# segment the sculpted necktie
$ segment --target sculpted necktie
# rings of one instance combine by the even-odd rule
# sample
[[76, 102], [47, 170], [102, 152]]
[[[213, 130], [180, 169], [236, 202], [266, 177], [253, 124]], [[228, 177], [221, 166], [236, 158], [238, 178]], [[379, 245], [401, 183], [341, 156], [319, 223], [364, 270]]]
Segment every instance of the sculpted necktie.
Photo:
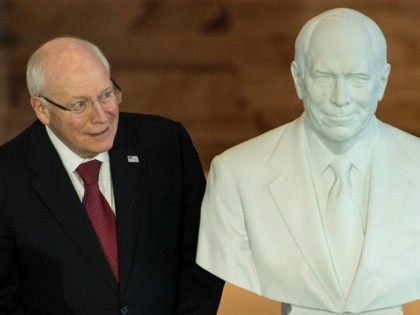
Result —
[[116, 231], [116, 222], [114, 214], [107, 201], [100, 191], [98, 182], [99, 172], [101, 166], [101, 162], [97, 160], [93, 160], [88, 162], [80, 164], [77, 169], [77, 171], [81, 177], [84, 183], [85, 191], [82, 202], [86, 210], [99, 242], [108, 262], [114, 276], [117, 281], [119, 280], [118, 261], [117, 236]]
[[341, 158], [334, 161], [330, 164], [335, 176], [335, 181], [329, 193], [326, 210], [326, 230], [328, 241], [336, 272], [344, 296], [347, 297], [357, 268], [364, 240], [363, 224], [360, 211], [353, 192], [350, 175], [351, 165], [347, 160]]

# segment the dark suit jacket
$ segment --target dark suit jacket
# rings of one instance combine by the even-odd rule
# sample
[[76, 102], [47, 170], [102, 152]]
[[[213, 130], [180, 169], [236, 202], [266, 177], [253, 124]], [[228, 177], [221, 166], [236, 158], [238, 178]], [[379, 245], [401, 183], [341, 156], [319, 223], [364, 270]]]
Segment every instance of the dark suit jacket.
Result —
[[[221, 281], [198, 267], [194, 262], [195, 258], [200, 207], [205, 181], [198, 156], [185, 129], [180, 124], [160, 117], [121, 113], [119, 125], [113, 148], [109, 152], [116, 208], [120, 267], [120, 285], [116, 283], [82, 205], [55, 149], [47, 136], [44, 125], [37, 121], [21, 134], [0, 148], [0, 314], [157, 314], [215, 314], [223, 285]], [[140, 163], [129, 163], [128, 155], [137, 155]]]

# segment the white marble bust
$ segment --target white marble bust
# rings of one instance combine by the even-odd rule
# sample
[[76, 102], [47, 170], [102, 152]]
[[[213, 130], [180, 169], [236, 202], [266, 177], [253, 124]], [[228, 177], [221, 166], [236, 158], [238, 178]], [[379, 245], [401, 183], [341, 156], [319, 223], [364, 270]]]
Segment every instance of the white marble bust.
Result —
[[345, 314], [402, 315], [402, 304], [420, 298], [420, 139], [379, 121], [375, 116], [376, 107], [383, 96], [391, 68], [387, 62], [385, 38], [376, 23], [362, 13], [349, 9], [340, 8], [325, 12], [307, 22], [298, 35], [291, 70], [298, 97], [303, 101], [304, 111], [302, 116], [291, 122], [227, 150], [213, 160], [203, 203], [197, 258], [199, 265], [229, 282], [272, 299], [283, 302], [283, 313], [296, 315]]

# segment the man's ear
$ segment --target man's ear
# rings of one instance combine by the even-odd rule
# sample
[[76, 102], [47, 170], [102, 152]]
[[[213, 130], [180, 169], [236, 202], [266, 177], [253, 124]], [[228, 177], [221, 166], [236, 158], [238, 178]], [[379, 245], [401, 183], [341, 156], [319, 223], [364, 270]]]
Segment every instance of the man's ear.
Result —
[[303, 79], [302, 74], [303, 76], [301, 69], [296, 61], [293, 61], [291, 64], [291, 73], [293, 78], [296, 91], [299, 98], [300, 99], [302, 100], [303, 98]]
[[388, 80], [391, 68], [390, 64], [387, 63], [380, 71], [379, 76], [379, 80], [377, 94], [377, 99], [378, 101], [382, 100]]
[[45, 106], [44, 107], [40, 98], [36, 96], [31, 96], [30, 101], [31, 104], [38, 119], [45, 125], [49, 125], [50, 119], [50, 114], [48, 110]]

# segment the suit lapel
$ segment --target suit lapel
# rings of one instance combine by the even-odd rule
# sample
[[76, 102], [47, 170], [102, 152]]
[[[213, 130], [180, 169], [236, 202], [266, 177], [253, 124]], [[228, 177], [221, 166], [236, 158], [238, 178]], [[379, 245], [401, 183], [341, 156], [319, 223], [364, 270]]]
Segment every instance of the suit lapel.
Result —
[[59, 157], [47, 135], [44, 126], [39, 123], [35, 123], [31, 139], [29, 150], [30, 154], [29, 161], [29, 167], [34, 170], [36, 174], [32, 182], [33, 187], [50, 211], [79, 248], [84, 255], [95, 267], [112, 289], [117, 293], [117, 286], [107, 262], [98, 242], [87, 215], [76, 193], [68, 175]]
[[307, 160], [304, 142], [305, 136], [303, 128], [303, 119], [299, 118], [288, 126], [270, 158], [268, 165], [277, 170], [278, 176], [268, 186], [277, 206], [278, 207], [306, 262], [331, 302], [336, 306], [342, 303], [342, 299], [339, 286], [335, 276], [324, 234], [322, 221], [319, 213], [318, 204], [312, 181], [310, 168]]
[[414, 164], [410, 158], [394, 136], [385, 126], [387, 126], [379, 122], [379, 126], [378, 135], [373, 146], [371, 166], [371, 172], [368, 213], [365, 241], [358, 270], [355, 276], [354, 284], [349, 296], [347, 304], [349, 306], [363, 307], [363, 302], [379, 273], [393, 246], [396, 239], [396, 231], [406, 210], [413, 192], [414, 187], [412, 183], [408, 178]]
[[[144, 150], [140, 153], [132, 150], [125, 150], [121, 151], [114, 151], [110, 152], [111, 169], [116, 207], [118, 239], [120, 276], [120, 293], [123, 294], [125, 290], [129, 276], [137, 233], [142, 206], [143, 196], [144, 178], [146, 163], [146, 156]], [[128, 162], [128, 156], [137, 156], [140, 162]]]
[[[139, 134], [133, 134], [127, 131], [121, 124], [125, 123], [120, 120], [120, 125], [114, 142], [114, 146], [109, 152], [116, 210], [117, 224], [117, 231], [119, 254], [120, 282], [120, 295], [124, 294], [129, 278], [133, 255], [138, 233], [138, 229], [143, 207], [143, 193], [147, 159], [147, 149], [145, 143], [137, 141], [143, 137]], [[138, 146], [133, 146], [136, 142]]]

